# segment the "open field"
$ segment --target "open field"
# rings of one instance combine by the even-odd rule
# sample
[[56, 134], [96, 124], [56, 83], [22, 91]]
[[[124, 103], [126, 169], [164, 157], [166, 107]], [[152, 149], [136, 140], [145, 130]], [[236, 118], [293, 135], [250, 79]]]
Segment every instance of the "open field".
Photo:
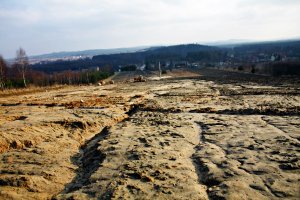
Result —
[[[0, 199], [226, 199], [300, 199], [300, 79], [290, 77], [278, 78], [205, 69], [194, 71], [175, 70], [165, 75], [170, 77], [155, 81], [133, 83], [128, 80], [140, 74], [137, 72], [123, 72], [112, 77], [116, 84], [101, 86], [69, 86], [52, 89], [36, 89], [31, 92], [0, 93]], [[149, 78], [158, 76], [155, 72], [147, 73], [142, 74]]]

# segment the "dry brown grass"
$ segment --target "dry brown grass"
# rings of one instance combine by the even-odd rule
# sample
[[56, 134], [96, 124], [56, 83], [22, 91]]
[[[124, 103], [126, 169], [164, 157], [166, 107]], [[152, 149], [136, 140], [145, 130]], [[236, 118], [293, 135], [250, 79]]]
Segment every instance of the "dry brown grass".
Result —
[[18, 88], [8, 89], [0, 90], [0, 98], [3, 97], [15, 96], [20, 95], [25, 95], [34, 93], [39, 92], [55, 90], [64, 88], [69, 86], [63, 85], [57, 85], [53, 86], [41, 87], [32, 86], [25, 88]]

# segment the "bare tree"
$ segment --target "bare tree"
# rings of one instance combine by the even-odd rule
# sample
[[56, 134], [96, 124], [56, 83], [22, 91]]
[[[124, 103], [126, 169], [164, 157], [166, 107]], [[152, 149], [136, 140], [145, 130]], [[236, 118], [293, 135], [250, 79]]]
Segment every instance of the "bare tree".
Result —
[[1, 55], [0, 56], [0, 89], [4, 89], [5, 85], [5, 79], [7, 71], [7, 65], [5, 61]]
[[17, 50], [16, 55], [16, 65], [18, 70], [22, 77], [24, 85], [24, 87], [27, 87], [26, 78], [26, 73], [28, 69], [29, 64], [28, 59], [28, 58], [24, 49], [21, 48]]

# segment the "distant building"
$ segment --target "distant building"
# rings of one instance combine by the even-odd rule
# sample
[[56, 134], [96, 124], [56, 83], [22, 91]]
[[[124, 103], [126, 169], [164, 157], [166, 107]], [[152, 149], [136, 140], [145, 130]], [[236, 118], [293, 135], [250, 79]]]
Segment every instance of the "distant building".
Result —
[[142, 71], [144, 71], [146, 67], [146, 65], [144, 64], [142, 65], [138, 68]]

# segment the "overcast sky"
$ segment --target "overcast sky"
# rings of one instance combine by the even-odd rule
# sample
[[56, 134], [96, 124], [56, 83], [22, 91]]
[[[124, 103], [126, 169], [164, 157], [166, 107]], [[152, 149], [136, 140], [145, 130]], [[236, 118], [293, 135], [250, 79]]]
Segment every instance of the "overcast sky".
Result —
[[33, 55], [61, 51], [71, 51], [78, 50], [155, 45], [193, 43], [216, 41], [232, 39], [270, 40], [294, 38], [300, 36], [300, 0], [0, 0], [0, 53], [6, 58], [14, 57], [17, 49], [22, 46], [29, 55]]

